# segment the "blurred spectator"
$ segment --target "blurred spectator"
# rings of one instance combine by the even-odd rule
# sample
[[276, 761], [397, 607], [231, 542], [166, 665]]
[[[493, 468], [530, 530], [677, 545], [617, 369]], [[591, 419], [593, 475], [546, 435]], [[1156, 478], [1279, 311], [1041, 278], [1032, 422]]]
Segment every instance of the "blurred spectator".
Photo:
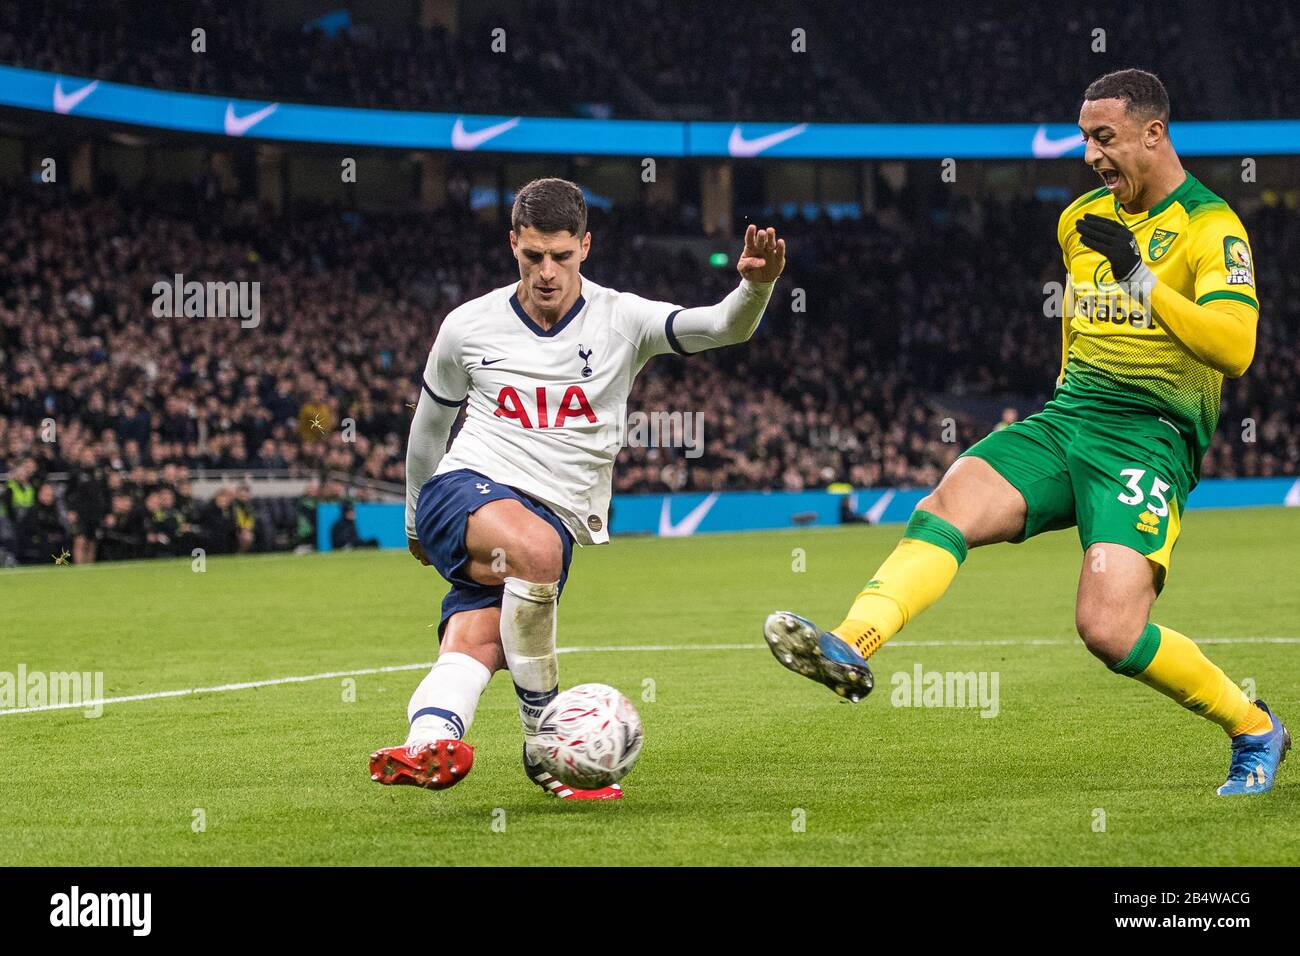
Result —
[[856, 496], [850, 493], [846, 493], [841, 496], [839, 503], [839, 519], [841, 524], [868, 523], [868, 518], [854, 510], [856, 502]]
[[144, 546], [144, 531], [140, 517], [130, 495], [122, 490], [112, 496], [110, 510], [103, 520], [97, 535], [96, 557], [100, 560], [127, 560], [143, 556]]
[[317, 506], [319, 502], [320, 487], [314, 482], [307, 485], [302, 496], [297, 499], [295, 511], [296, 527], [295, 533], [296, 545], [295, 550], [300, 553], [315, 549], [317, 544]]
[[378, 548], [379, 544], [378, 540], [374, 538], [361, 538], [356, 527], [355, 509], [351, 503], [345, 503], [337, 520], [331, 529], [331, 544], [334, 549]]
[[20, 563], [67, 562], [72, 544], [72, 526], [62, 502], [58, 501], [54, 486], [47, 483], [40, 486], [32, 506], [24, 511], [18, 521], [17, 545], [18, 559]]
[[69, 510], [76, 515], [73, 543], [73, 561], [77, 564], [92, 563], [95, 559], [96, 545], [96, 533], [110, 507], [108, 482], [104, 468], [97, 459], [93, 447], [87, 445], [82, 447], [76, 461], [76, 469], [68, 483], [65, 498]]
[[158, 557], [175, 553], [175, 543], [179, 530], [179, 522], [173, 510], [167, 506], [171, 494], [168, 489], [157, 488], [147, 493], [144, 500], [139, 519], [145, 530], [144, 557]]
[[20, 462], [0, 489], [0, 514], [16, 524], [21, 521], [24, 514], [36, 503], [36, 490], [33, 480], [37, 472], [37, 462], [30, 458]]
[[213, 554], [230, 554], [236, 552], [238, 537], [238, 527], [235, 514], [234, 493], [231, 489], [222, 487], [200, 512], [200, 535], [206, 549]]
[[257, 516], [253, 504], [250, 487], [242, 484], [237, 490], [233, 506], [233, 517], [236, 533], [236, 544], [238, 553], [246, 553], [254, 550], [256, 544]]

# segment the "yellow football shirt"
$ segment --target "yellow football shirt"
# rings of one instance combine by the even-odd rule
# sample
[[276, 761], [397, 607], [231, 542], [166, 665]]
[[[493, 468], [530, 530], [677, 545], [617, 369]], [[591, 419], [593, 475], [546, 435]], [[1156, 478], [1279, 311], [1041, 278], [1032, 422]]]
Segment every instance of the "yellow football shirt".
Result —
[[1152, 410], [1168, 418], [1191, 441], [1197, 470], [1217, 426], [1223, 375], [1185, 350], [1161, 326], [1158, 316], [1118, 287], [1105, 256], [1083, 245], [1075, 224], [1086, 212], [1120, 221], [1134, 233], [1143, 260], [1160, 281], [1201, 306], [1217, 299], [1234, 299], [1258, 310], [1252, 254], [1244, 227], [1227, 203], [1189, 174], [1181, 186], [1146, 213], [1127, 214], [1104, 186], [1081, 197], [1063, 211], [1058, 221], [1058, 237], [1068, 278], [1063, 377], [1054, 398], [1103, 407]]

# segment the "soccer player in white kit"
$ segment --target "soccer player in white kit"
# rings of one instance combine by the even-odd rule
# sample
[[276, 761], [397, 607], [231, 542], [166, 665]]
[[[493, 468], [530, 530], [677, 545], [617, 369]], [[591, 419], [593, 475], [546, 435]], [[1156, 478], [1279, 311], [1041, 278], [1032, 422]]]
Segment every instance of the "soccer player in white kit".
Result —
[[[687, 309], [599, 286], [579, 273], [592, 245], [582, 190], [567, 180], [546, 177], [523, 186], [514, 201], [509, 239], [521, 280], [461, 305], [446, 316], [430, 352], [408, 441], [406, 527], [411, 554], [436, 568], [452, 586], [442, 604], [439, 657], [408, 704], [409, 734], [405, 743], [371, 754], [370, 773], [375, 782], [443, 789], [463, 779], [473, 765], [473, 747], [463, 742], [481, 696], [495, 671], [508, 668], [516, 690], [524, 733], [524, 772], [547, 792], [565, 799], [617, 799], [623, 794], [618, 784], [592, 791], [570, 789], [531, 761], [528, 746], [543, 708], [557, 694], [556, 611], [575, 541], [583, 545], [607, 543], [613, 463], [620, 446], [621, 421], [635, 376], [652, 356], [674, 352], [684, 355], [746, 341], [754, 334], [785, 261], [785, 244], [772, 229], [746, 229], [738, 286], [717, 305]], [[461, 406], [467, 402], [466, 421], [449, 451], [446, 444]]]

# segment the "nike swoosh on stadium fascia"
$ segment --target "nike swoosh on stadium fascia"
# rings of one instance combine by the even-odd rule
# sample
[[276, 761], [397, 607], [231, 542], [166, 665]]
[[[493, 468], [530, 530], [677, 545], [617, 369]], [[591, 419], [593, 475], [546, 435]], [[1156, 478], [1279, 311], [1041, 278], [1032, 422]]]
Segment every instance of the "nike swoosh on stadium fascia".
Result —
[[471, 151], [476, 149], [486, 142], [505, 133], [519, 124], [521, 117], [517, 117], [471, 133], [466, 130], [463, 123], [463, 119], [457, 117], [451, 133], [451, 144], [453, 149], [463, 151]]
[[97, 88], [100, 81], [96, 80], [71, 93], [64, 93], [61, 86], [61, 81], [56, 81], [53, 93], [53, 108], [56, 113], [63, 114], [68, 114]]
[[1284, 505], [1291, 507], [1300, 507], [1300, 478], [1295, 483], [1289, 490], [1284, 500]]
[[799, 135], [808, 128], [807, 122], [802, 124], [752, 139], [747, 139], [743, 136], [740, 123], [734, 127], [728, 139], [728, 154], [733, 157], [753, 157], [778, 144]]
[[236, 137], [245, 135], [249, 129], [269, 116], [277, 109], [279, 104], [272, 104], [243, 117], [238, 117], [234, 111], [233, 103], [227, 104], [224, 120], [224, 130], [227, 135]]
[[660, 537], [684, 537], [693, 535], [720, 496], [717, 492], [713, 492], [695, 507], [675, 525], [671, 519], [671, 498], [663, 498], [658, 532]]
[[880, 498], [865, 512], [865, 516], [868, 522], [872, 524], [879, 524], [885, 511], [895, 496], [895, 491], [891, 489], [884, 492]]
[[1076, 133], [1060, 139], [1053, 139], [1047, 136], [1046, 126], [1040, 125], [1034, 135], [1031, 145], [1031, 153], [1036, 158], [1058, 158], [1083, 145], [1083, 138], [1081, 134]]

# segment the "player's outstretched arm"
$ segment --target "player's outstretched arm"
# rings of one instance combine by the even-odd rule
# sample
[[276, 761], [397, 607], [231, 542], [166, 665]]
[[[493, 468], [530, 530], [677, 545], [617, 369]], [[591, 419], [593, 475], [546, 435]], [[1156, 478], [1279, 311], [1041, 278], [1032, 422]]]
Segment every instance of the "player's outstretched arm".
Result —
[[672, 321], [672, 333], [682, 350], [691, 353], [747, 341], [755, 332], [772, 293], [774, 283], [783, 271], [785, 263], [785, 240], [777, 238], [774, 228], [760, 229], [751, 224], [746, 230], [744, 248], [736, 267], [742, 278], [741, 284], [717, 305], [685, 309], [676, 313]]

